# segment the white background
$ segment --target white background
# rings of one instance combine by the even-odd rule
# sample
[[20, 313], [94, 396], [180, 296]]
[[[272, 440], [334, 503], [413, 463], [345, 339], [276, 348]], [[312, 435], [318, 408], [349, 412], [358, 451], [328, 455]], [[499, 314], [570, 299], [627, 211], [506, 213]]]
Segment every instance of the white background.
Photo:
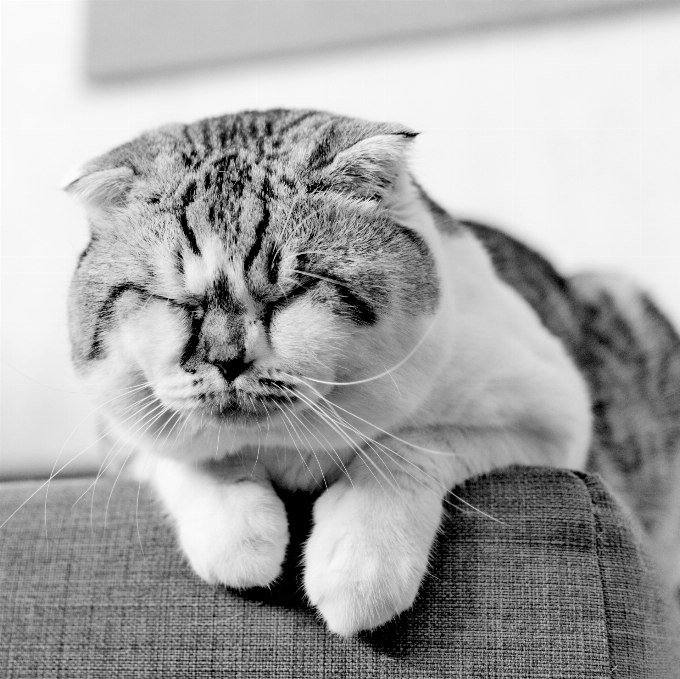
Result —
[[59, 454], [59, 465], [73, 459], [67, 470], [78, 472], [97, 469], [101, 454], [86, 445], [95, 439], [96, 420], [70, 369], [65, 310], [69, 277], [87, 237], [82, 213], [57, 187], [70, 169], [145, 129], [170, 121], [185, 121], [246, 108], [312, 107], [379, 120], [398, 120], [422, 132], [413, 162], [418, 176], [435, 197], [458, 214], [492, 221], [543, 249], [565, 273], [587, 268], [625, 271], [650, 289], [676, 322], [680, 322], [678, 254], [680, 243], [680, 9], [649, 11], [579, 23], [491, 32], [433, 41], [256, 62], [201, 74], [98, 88], [88, 86], [83, 77], [84, 7], [80, 2], [2, 2], [2, 367], [0, 477], [47, 475]]

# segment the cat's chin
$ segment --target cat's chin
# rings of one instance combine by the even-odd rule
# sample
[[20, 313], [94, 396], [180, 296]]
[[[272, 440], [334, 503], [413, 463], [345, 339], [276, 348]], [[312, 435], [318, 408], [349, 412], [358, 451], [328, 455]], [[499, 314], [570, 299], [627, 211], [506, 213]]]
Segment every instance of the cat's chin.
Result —
[[187, 419], [192, 422], [198, 429], [227, 427], [248, 429], [254, 427], [260, 428], [263, 424], [270, 423], [281, 416], [281, 410], [273, 404], [266, 404], [247, 409], [236, 406], [215, 408], [209, 407], [198, 409], [192, 409], [191, 413], [187, 415]]

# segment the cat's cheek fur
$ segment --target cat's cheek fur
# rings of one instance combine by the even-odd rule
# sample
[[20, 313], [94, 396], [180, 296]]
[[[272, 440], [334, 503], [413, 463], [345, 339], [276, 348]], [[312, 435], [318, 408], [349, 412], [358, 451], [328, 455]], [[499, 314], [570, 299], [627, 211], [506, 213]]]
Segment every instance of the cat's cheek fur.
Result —
[[180, 313], [163, 302], [152, 300], [145, 305], [143, 314], [132, 314], [105, 335], [105, 350], [103, 358], [93, 362], [85, 379], [95, 395], [94, 401], [119, 432], [120, 437], [135, 448], [148, 452], [152, 450], [187, 461], [193, 461], [214, 457], [220, 433], [213, 429], [198, 430], [199, 417], [182, 421], [181, 429], [173, 412], [189, 412], [195, 404], [197, 393], [215, 380], [215, 389], [219, 388], [218, 377], [210, 372], [198, 380], [179, 366], [179, 359], [187, 334], [185, 323]]
[[132, 319], [122, 327], [120, 340], [127, 353], [141, 369], [149, 381], [155, 385], [161, 383], [163, 379], [180, 370], [179, 362], [184, 342], [187, 338], [186, 324], [178, 312], [171, 311], [165, 303], [156, 301], [148, 304], [144, 314]]
[[[275, 315], [270, 332], [270, 341], [273, 352], [271, 363], [272, 367], [280, 367], [299, 377], [308, 377], [315, 380], [330, 381], [335, 380], [335, 364], [341, 356], [339, 347], [347, 337], [339, 321], [329, 309], [303, 298]], [[324, 385], [316, 384], [315, 388], [325, 392]]]

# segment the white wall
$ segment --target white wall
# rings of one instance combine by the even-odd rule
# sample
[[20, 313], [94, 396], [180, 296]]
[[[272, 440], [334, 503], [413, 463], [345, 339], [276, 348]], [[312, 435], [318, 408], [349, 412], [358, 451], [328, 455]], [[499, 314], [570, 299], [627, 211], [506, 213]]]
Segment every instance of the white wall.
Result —
[[415, 161], [417, 173], [431, 193], [460, 214], [491, 220], [521, 235], [544, 250], [567, 272], [586, 267], [626, 271], [649, 287], [676, 320], [680, 322], [679, 224], [680, 206], [680, 9], [646, 12], [587, 23], [500, 32], [432, 42], [260, 62], [203, 74], [90, 90], [82, 80], [83, 6], [80, 2], [3, 2], [2, 43], [2, 424], [0, 475], [48, 474], [58, 455], [74, 472], [97, 468], [100, 459], [93, 449], [83, 451], [95, 437], [95, 419], [70, 370], [64, 305], [70, 274], [86, 238], [83, 215], [57, 188], [66, 171], [148, 127], [243, 109], [275, 106], [314, 107], [370, 118], [402, 121], [421, 131]]

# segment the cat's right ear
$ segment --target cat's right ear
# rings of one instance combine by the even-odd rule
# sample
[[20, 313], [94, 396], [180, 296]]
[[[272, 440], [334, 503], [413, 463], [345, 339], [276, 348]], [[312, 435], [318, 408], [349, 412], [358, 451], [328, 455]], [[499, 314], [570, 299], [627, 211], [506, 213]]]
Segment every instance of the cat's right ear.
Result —
[[133, 184], [135, 173], [130, 167], [125, 166], [96, 170], [86, 165], [84, 168], [68, 175], [62, 183], [62, 188], [81, 202], [89, 212], [105, 213], [125, 205], [127, 197]]

